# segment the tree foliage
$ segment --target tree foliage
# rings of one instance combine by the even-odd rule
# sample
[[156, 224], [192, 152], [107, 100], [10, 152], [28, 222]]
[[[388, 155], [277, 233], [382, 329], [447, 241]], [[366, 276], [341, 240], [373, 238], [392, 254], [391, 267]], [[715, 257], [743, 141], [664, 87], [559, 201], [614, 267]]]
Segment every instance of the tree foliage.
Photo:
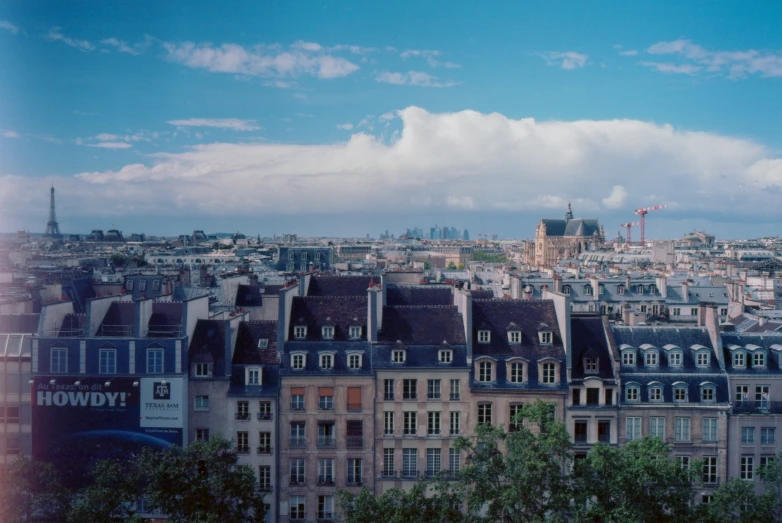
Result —
[[460, 497], [445, 480], [437, 480], [432, 483], [421, 481], [417, 482], [408, 490], [393, 488], [376, 497], [369, 489], [363, 488], [357, 495], [342, 489], [339, 493], [339, 500], [343, 518], [346, 523], [375, 523], [381, 521], [388, 523], [435, 522], [456, 522], [464, 520], [459, 508]]
[[5, 478], [0, 487], [0, 521], [7, 523], [48, 522], [64, 522], [67, 510], [69, 494], [62, 486], [61, 477], [51, 464], [23, 457], [13, 462], [6, 472]]

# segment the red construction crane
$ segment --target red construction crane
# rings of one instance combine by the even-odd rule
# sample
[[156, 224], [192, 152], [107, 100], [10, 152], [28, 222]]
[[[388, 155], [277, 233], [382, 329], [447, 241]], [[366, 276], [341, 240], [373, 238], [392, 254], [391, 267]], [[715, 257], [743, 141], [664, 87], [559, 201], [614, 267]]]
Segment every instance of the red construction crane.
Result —
[[663, 209], [668, 206], [665, 204], [655, 205], [655, 206], [638, 209], [633, 212], [640, 216], [640, 245], [644, 247], [645, 241], [645, 216], [648, 212]]
[[633, 226], [637, 226], [640, 225], [640, 222], [627, 222], [629, 223], [621, 224], [620, 226], [621, 228], [625, 228], [627, 231], [627, 236], [626, 245], [630, 246], [632, 244], [631, 239], [631, 231]]

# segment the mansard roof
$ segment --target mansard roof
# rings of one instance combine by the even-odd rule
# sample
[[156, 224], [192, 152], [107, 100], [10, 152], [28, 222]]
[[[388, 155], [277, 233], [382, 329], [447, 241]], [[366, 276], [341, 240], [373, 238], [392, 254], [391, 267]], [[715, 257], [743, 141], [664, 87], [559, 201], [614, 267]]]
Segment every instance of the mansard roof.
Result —
[[334, 327], [334, 341], [349, 341], [349, 326], [362, 326], [362, 338], [366, 340], [367, 297], [365, 292], [363, 296], [318, 296], [294, 297], [291, 309], [291, 323], [289, 339], [293, 339], [293, 327], [297, 325], [304, 325], [308, 326], [306, 339], [310, 341], [322, 340], [321, 329], [324, 325]]
[[148, 323], [148, 330], [147, 337], [182, 337], [186, 335], [182, 330], [183, 308], [182, 302], [173, 302], [169, 303], [152, 303], [153, 310]]
[[[602, 317], [595, 315], [579, 317], [574, 315], [571, 319], [571, 328], [572, 364], [571, 375], [572, 379], [582, 379], [588, 376], [597, 376], [603, 379], [614, 379], [613, 361], [607, 339], [606, 331], [607, 327]], [[583, 361], [585, 357], [598, 358], [598, 372], [586, 374]]]
[[192, 361], [208, 361], [207, 355], [211, 357], [214, 364], [214, 369], [213, 374], [217, 376], [225, 374], [226, 364], [225, 360], [226, 338], [226, 328], [229, 320], [202, 320], [197, 322], [193, 337], [190, 343], [189, 356]]
[[455, 306], [450, 306], [387, 306], [383, 308], [383, 321], [382, 328], [378, 333], [378, 339], [380, 343], [394, 343], [398, 340], [408, 345], [441, 345], [444, 341], [452, 345], [465, 345], [464, 329], [462, 317]]
[[261, 377], [261, 386], [245, 386], [244, 365], [233, 365], [231, 375], [230, 383], [228, 391], [228, 396], [258, 397], [261, 398], [268, 397], [275, 398], [278, 394], [280, 382], [280, 367], [277, 365], [266, 365], [262, 368]]
[[[726, 371], [731, 374], [754, 375], [779, 375], [782, 370], [779, 359], [776, 355], [782, 351], [782, 333], [773, 332], [759, 333], [729, 333], [725, 332], [721, 334]], [[747, 359], [745, 368], [734, 368], [732, 364], [732, 353], [740, 348], [747, 352]], [[766, 366], [754, 367], [751, 360], [752, 353], [758, 350], [767, 351]]]
[[372, 276], [325, 276], [313, 275], [310, 280], [307, 292], [307, 296], [366, 296], [370, 283], [372, 280]]
[[263, 294], [265, 289], [258, 285], [239, 285], [237, 291], [235, 302], [235, 306], [240, 307], [260, 307], [263, 303]]
[[[285, 343], [285, 360], [281, 368], [280, 374], [284, 376], [296, 376], [300, 375], [315, 376], [342, 375], [372, 375], [372, 361], [371, 354], [372, 346], [367, 342], [347, 342], [331, 341], [327, 342], [289, 341]], [[305, 369], [300, 370], [292, 370], [290, 364], [290, 353], [306, 353]], [[363, 353], [361, 369], [349, 369], [347, 365], [347, 357], [349, 353], [357, 351]], [[325, 352], [334, 354], [333, 368], [325, 370], [320, 368], [319, 355]]]
[[402, 305], [414, 305], [418, 306], [429, 305], [453, 305], [453, 300], [452, 289], [450, 285], [411, 285], [405, 286], [389, 285], [386, 289], [386, 303], [391, 306]]
[[[277, 329], [277, 321], [253, 321], [239, 323], [232, 362], [234, 365], [241, 364], [254, 364], [273, 365], [279, 363], [276, 353]], [[268, 339], [266, 348], [259, 348], [259, 340]]]
[[[651, 349], [657, 349], [660, 354], [657, 366], [651, 367], [646, 367], [640, 353], [636, 364], [632, 369], [623, 367], [620, 372], [623, 376], [627, 373], [636, 374], [676, 375], [681, 373], [698, 374], [707, 374], [722, 373], [717, 356], [706, 328], [699, 327], [622, 326], [612, 325], [612, 334], [620, 351], [629, 347], [637, 351]], [[669, 345], [675, 346], [682, 349], [682, 366], [669, 367], [665, 347]], [[695, 350], [700, 347], [708, 348], [711, 355], [708, 367], [700, 367], [696, 365]]]
[[595, 233], [600, 234], [600, 227], [598, 219], [591, 219], [575, 218], [570, 220], [560, 219], [543, 219], [541, 220], [546, 227], [546, 232], [547, 236], [563, 236], [570, 237], [577, 236], [588, 237], [594, 235]]
[[[473, 351], [474, 355], [520, 355], [530, 358], [549, 356], [564, 360], [564, 351], [553, 302], [548, 300], [537, 301], [502, 299], [472, 301], [473, 319]], [[512, 323], [518, 325], [522, 331], [521, 344], [509, 344], [506, 327]], [[541, 324], [546, 324], [544, 330], [552, 331], [552, 344], [541, 344], [538, 334], [541, 330]], [[478, 331], [490, 330], [490, 343], [478, 343]]]
[[[410, 347], [396, 343], [374, 345], [373, 363], [374, 369], [399, 369], [422, 368], [465, 369], [467, 365], [466, 350], [466, 345], [437, 344], [429, 345], [415, 345]], [[392, 363], [392, 350], [406, 349], [405, 361], [401, 363]], [[442, 350], [452, 350], [452, 362], [447, 364], [440, 363], [438, 353]]]
[[[726, 375], [694, 376], [690, 374], [669, 374], [671, 375], [635, 376], [623, 378], [620, 403], [621, 402], [625, 408], [630, 407], [638, 403], [643, 404], [649, 404], [649, 390], [652, 385], [662, 387], [662, 403], [697, 406], [720, 404], [726, 404], [730, 402], [728, 381]], [[702, 385], [707, 382], [716, 388], [716, 397], [714, 402], [702, 402], [700, 393]], [[629, 385], [640, 387], [640, 402], [625, 402], [625, 391]], [[686, 386], [688, 393], [688, 400], [682, 403], [674, 401], [674, 386]]]

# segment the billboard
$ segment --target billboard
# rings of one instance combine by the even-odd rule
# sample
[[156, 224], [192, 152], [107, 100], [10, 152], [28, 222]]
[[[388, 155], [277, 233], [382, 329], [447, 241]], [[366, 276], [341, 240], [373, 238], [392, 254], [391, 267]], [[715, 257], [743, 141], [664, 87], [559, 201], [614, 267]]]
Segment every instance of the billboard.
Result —
[[183, 378], [172, 378], [47, 376], [34, 378], [32, 386], [32, 439], [34, 456], [67, 467], [113, 457], [124, 457], [138, 452], [145, 446], [161, 449], [173, 444], [182, 445], [185, 425], [185, 399]]

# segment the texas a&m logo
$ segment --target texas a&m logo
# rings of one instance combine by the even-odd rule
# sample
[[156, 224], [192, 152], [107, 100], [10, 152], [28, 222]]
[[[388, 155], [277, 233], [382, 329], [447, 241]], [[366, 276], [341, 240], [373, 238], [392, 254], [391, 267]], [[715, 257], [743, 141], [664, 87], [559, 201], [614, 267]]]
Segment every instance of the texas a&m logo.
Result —
[[171, 393], [170, 384], [165, 382], [153, 382], [153, 399], [158, 400], [171, 400]]

